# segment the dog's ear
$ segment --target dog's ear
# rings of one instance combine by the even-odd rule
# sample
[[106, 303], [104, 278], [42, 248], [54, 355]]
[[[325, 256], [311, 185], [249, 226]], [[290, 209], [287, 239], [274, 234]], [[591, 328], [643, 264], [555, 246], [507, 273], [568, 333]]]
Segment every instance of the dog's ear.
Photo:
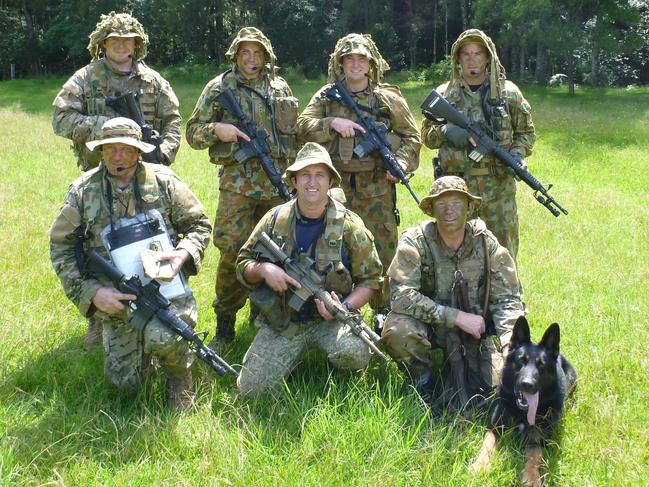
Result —
[[510, 347], [514, 348], [531, 342], [529, 325], [525, 317], [526, 316], [520, 316], [517, 320], [514, 326], [513, 331], [510, 342]]
[[560, 326], [556, 323], [552, 323], [545, 332], [539, 345], [549, 352], [556, 356], [558, 356], [560, 349]]

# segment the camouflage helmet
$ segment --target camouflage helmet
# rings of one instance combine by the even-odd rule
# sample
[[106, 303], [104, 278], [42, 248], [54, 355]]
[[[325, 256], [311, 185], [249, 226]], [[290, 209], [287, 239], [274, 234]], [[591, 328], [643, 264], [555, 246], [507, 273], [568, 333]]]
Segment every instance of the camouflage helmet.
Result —
[[389, 64], [383, 59], [370, 35], [364, 34], [351, 33], [338, 40], [333, 52], [330, 56], [328, 67], [328, 82], [333, 83], [340, 79], [343, 75], [342, 64], [342, 59], [345, 55], [354, 54], [360, 54], [366, 56], [370, 62], [370, 67], [368, 76], [371, 81], [376, 83], [381, 81], [384, 73], [390, 69]]
[[254, 27], [245, 27], [240, 29], [230, 45], [226, 53], [226, 58], [235, 63], [240, 44], [247, 41], [252, 42], [256, 42], [262, 45], [266, 53], [266, 66], [270, 75], [274, 75], [276, 59], [270, 40], [258, 29]]
[[127, 13], [117, 13], [112, 10], [109, 14], [101, 16], [93, 31], [89, 36], [89, 42], [87, 48], [91, 56], [93, 61], [100, 58], [104, 40], [110, 37], [135, 37], [135, 49], [134, 56], [137, 61], [142, 60], [147, 54], [148, 37], [139, 21], [134, 17]]
[[298, 152], [294, 163], [287, 168], [283, 176], [284, 181], [288, 184], [292, 183], [291, 178], [299, 171], [311, 165], [320, 164], [324, 164], [330, 171], [332, 178], [332, 187], [336, 187], [340, 185], [341, 179], [340, 175], [333, 165], [329, 154], [325, 148], [321, 145], [313, 142], [307, 142]]
[[467, 196], [470, 202], [474, 203], [474, 209], [477, 209], [480, 205], [482, 198], [472, 195], [468, 190], [466, 183], [462, 178], [455, 176], [444, 176], [435, 180], [432, 185], [428, 196], [424, 197], [419, 204], [420, 209], [429, 216], [433, 216], [433, 204], [435, 199], [444, 194], [450, 192], [458, 192]]

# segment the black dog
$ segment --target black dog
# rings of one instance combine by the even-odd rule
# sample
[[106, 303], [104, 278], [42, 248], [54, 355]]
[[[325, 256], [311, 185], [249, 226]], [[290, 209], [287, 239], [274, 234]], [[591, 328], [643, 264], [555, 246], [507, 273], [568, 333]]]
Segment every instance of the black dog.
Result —
[[491, 412], [489, 429], [486, 434], [481, 451], [471, 466], [472, 471], [479, 472], [488, 470], [497, 445], [497, 434], [502, 433], [503, 426], [510, 425], [518, 426], [526, 435], [526, 463], [521, 476], [524, 485], [541, 485], [541, 477], [538, 469], [542, 463], [542, 441], [550, 436], [562, 413], [567, 396], [576, 384], [577, 376], [575, 369], [559, 351], [560, 333], [559, 325], [555, 323], [549, 326], [539, 344], [531, 343], [529, 326], [525, 317], [520, 317], [515, 324], [509, 350], [502, 373], [501, 380]]

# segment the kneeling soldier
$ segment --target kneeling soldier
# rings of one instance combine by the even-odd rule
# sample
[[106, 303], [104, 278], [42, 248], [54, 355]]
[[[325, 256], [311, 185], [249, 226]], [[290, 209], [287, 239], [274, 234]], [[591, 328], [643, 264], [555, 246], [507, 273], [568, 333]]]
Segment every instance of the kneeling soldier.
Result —
[[102, 161], [98, 167], [85, 173], [71, 185], [62, 208], [50, 230], [50, 250], [52, 263], [67, 295], [84, 316], [93, 316], [103, 325], [104, 369], [109, 381], [117, 387], [129, 391], [137, 391], [152, 354], [158, 358], [167, 376], [167, 404], [170, 409], [183, 410], [190, 406], [193, 398], [190, 368], [193, 357], [187, 344], [154, 317], [140, 331], [129, 324], [130, 311], [124, 305], [125, 301], [135, 300], [136, 296], [119, 292], [105, 276], [86, 274], [82, 260], [85, 253], [95, 249], [105, 258], [109, 256], [117, 268], [128, 276], [138, 273], [139, 254], [144, 250], [163, 250], [155, 257], [168, 271], [169, 284], [161, 285], [160, 292], [171, 300], [170, 311], [193, 326], [198, 315], [193, 294], [185, 285], [185, 276], [196, 274], [210, 237], [211, 227], [202, 205], [188, 187], [166, 166], [142, 162], [141, 155], [153, 151], [155, 146], [141, 141], [141, 128], [131, 119], [116, 117], [104, 123], [100, 140], [87, 143], [89, 150], [101, 147]]
[[467, 215], [480, 204], [481, 199], [469, 193], [465, 182], [460, 177], [446, 176], [434, 181], [429, 195], [421, 201], [420, 209], [428, 215], [434, 217], [406, 230], [401, 236], [394, 259], [388, 271], [392, 311], [388, 316], [381, 340], [395, 360], [402, 362], [424, 400], [431, 401], [436, 384], [432, 368], [432, 349], [441, 347], [445, 356], [445, 386], [440, 400], [454, 409], [463, 408], [472, 397], [484, 395], [497, 385], [506, 349], [501, 352], [486, 332], [491, 323], [501, 344], [508, 344], [515, 320], [523, 313], [520, 286], [513, 258], [479, 219], [467, 221]]
[[348, 326], [336, 321], [320, 299], [308, 300], [298, 313], [289, 309], [288, 302], [300, 284], [280, 267], [270, 262], [263, 262], [253, 249], [263, 231], [291, 257], [304, 263], [314, 261], [312, 269], [321, 275], [323, 286], [332, 293], [332, 298], [351, 311], [357, 310], [369, 301], [380, 288], [382, 269], [371, 235], [359, 217], [329, 196], [329, 189], [340, 184], [340, 177], [325, 149], [316, 143], [307, 143], [299, 152], [295, 163], [286, 169], [284, 180], [296, 189], [296, 198], [269, 211], [261, 220], [240, 252], [237, 261], [237, 276], [244, 285], [252, 289], [251, 300], [257, 300], [262, 313], [257, 320], [259, 330], [245, 357], [237, 386], [244, 395], [252, 396], [265, 392], [280, 384], [297, 364], [304, 352], [312, 348], [322, 349], [327, 353], [329, 361], [337, 368], [355, 370], [363, 368], [368, 364], [371, 355], [368, 347]]

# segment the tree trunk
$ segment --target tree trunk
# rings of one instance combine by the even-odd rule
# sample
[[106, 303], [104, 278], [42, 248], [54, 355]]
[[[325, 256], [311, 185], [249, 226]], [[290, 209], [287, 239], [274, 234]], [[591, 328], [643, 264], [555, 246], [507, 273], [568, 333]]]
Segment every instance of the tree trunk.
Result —
[[569, 51], [567, 56], [568, 68], [568, 91], [570, 96], [575, 96], [575, 86], [573, 74], [574, 70], [574, 62], [573, 51]]
[[546, 65], [546, 52], [545, 47], [542, 42], [538, 41], [536, 47], [536, 58], [535, 77], [538, 83], [543, 85], [547, 82]]
[[433, 55], [432, 57], [433, 63], [437, 63], [437, 22], [438, 4], [438, 0], [433, 0], [433, 21], [432, 30], [433, 40]]
[[520, 49], [519, 64], [519, 79], [524, 82], [526, 73], [525, 74], [526, 60], [526, 48], [524, 43], [521, 43]]
[[445, 26], [444, 49], [445, 55], [449, 55], [449, 50], [448, 29], [449, 14], [448, 11], [448, 1], [450, 0], [444, 0], [445, 20]]

